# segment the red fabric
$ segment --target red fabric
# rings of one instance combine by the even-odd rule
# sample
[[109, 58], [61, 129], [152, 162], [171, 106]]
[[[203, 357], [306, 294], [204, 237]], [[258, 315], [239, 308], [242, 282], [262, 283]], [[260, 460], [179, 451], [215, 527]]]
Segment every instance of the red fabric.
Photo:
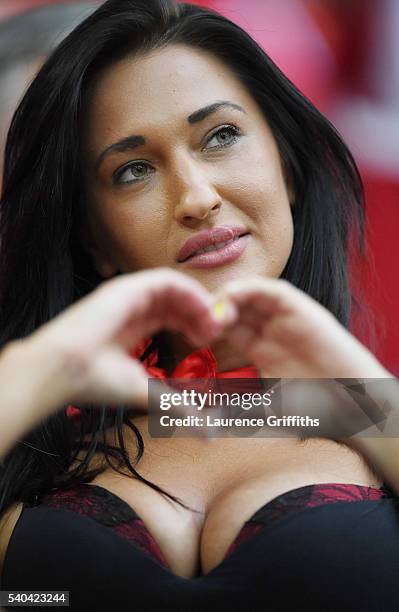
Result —
[[[214, 355], [210, 348], [205, 347], [192, 352], [181, 361], [175, 368], [172, 373], [168, 376], [166, 370], [157, 366], [158, 358], [158, 349], [154, 350], [142, 363], [150, 377], [162, 379], [169, 378], [208, 379], [211, 378], [260, 378], [260, 373], [255, 366], [247, 366], [224, 372], [217, 372], [217, 363]], [[130, 354], [132, 358], [138, 359], [144, 352], [151, 343], [151, 339], [147, 339], [140, 342], [139, 344]], [[66, 411], [67, 416], [74, 419], [80, 419], [80, 409], [69, 404]]]
[[[170, 378], [255, 378], [260, 377], [259, 371], [253, 366], [246, 366], [226, 372], [217, 372], [217, 363], [213, 353], [210, 348], [205, 347], [192, 352], [180, 362], [169, 377], [164, 369], [156, 366], [158, 359], [158, 351], [156, 350], [144, 360], [143, 364], [147, 371], [152, 377], [161, 379]], [[131, 356], [138, 359], [144, 352], [151, 342], [151, 338], [142, 341], [135, 350], [131, 352]]]

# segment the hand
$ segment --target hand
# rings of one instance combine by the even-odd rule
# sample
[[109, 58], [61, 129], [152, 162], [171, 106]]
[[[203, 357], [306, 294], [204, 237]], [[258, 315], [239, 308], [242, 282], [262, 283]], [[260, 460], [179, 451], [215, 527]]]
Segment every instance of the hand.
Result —
[[161, 329], [168, 329], [183, 333], [194, 345], [210, 342], [219, 332], [231, 313], [227, 312], [224, 319], [216, 317], [212, 311], [214, 299], [198, 282], [181, 273], [165, 268], [158, 268], [153, 270], [123, 275], [103, 283], [93, 292], [70, 307], [56, 318], [42, 327], [29, 337], [28, 342], [45, 347], [47, 359], [61, 355], [62, 370], [54, 377], [58, 403], [122, 403], [126, 405], [146, 406], [148, 374], [140, 362], [128, 354], [138, 343]]
[[391, 376], [368, 350], [337, 321], [331, 313], [303, 292], [283, 279], [257, 278], [227, 283], [218, 294], [218, 298], [230, 301], [239, 311], [238, 320], [227, 329], [226, 336], [232, 344], [251, 360], [262, 372], [262, 376], [274, 378], [378, 378]]

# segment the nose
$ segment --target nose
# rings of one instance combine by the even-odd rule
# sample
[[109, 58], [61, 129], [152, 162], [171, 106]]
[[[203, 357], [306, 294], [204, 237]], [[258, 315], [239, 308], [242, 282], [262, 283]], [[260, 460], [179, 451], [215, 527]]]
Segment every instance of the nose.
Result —
[[204, 168], [194, 159], [183, 159], [180, 157], [179, 167], [174, 176], [174, 186], [176, 190], [175, 201], [176, 203], [174, 212], [176, 221], [187, 221], [193, 219], [203, 220], [209, 215], [213, 215], [217, 213], [221, 206], [221, 198], [211, 178]]

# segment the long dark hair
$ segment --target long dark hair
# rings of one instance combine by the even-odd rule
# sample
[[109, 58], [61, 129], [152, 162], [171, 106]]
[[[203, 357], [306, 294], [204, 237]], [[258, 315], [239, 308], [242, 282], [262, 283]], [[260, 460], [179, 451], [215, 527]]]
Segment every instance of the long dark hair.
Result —
[[[307, 293], [333, 313], [343, 325], [348, 325], [354, 299], [348, 281], [348, 240], [360, 250], [363, 221], [363, 198], [361, 181], [353, 158], [335, 129], [281, 72], [268, 56], [244, 30], [215, 12], [191, 4], [175, 4], [168, 0], [108, 0], [68, 35], [45, 63], [27, 91], [14, 116], [7, 139], [3, 190], [0, 213], [0, 348], [12, 339], [25, 337], [102, 282], [79, 238], [79, 230], [84, 222], [85, 210], [80, 167], [80, 118], [87, 88], [100, 69], [126, 55], [180, 43], [212, 53], [230, 67], [261, 108], [278, 144], [285, 174], [295, 193], [294, 220], [295, 234], [292, 252], [282, 276]], [[83, 408], [80, 426], [76, 428], [61, 409], [11, 450], [0, 469], [0, 514], [15, 500], [30, 502], [48, 490], [90, 480], [95, 474], [87, 468], [95, 452], [102, 452], [115, 468], [115, 462], [139, 478], [135, 465], [143, 453], [143, 439], [130, 421], [131, 413], [121, 408], [112, 413], [104, 406]], [[124, 425], [131, 426], [137, 437], [137, 456], [131, 464], [125, 450], [122, 430]], [[112, 423], [119, 435], [119, 447], [111, 447], [105, 443], [104, 429]], [[161, 358], [165, 358], [162, 332], [154, 338], [148, 352], [158, 346]], [[76, 469], [67, 471], [82, 449], [86, 454]], [[83, 435], [92, 432], [91, 442], [83, 442]]]

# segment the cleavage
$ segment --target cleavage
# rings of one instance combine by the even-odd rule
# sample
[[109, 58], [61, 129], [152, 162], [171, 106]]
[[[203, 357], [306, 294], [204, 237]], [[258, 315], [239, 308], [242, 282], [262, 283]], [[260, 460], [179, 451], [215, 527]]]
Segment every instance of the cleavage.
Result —
[[313, 458], [317, 445], [316, 440], [306, 448], [298, 446], [293, 438], [277, 445], [271, 440], [257, 440], [229, 441], [236, 443], [234, 450], [228, 441], [220, 446], [219, 458], [217, 449], [211, 450], [208, 457], [204, 453], [196, 457], [188, 447], [170, 460], [169, 448], [147, 445], [147, 452], [137, 466], [139, 473], [168, 492], [173, 494], [197, 512], [188, 510], [170, 500], [142, 482], [121, 476], [111, 471], [99, 475], [91, 482], [107, 489], [126, 502], [143, 521], [148, 531], [161, 550], [172, 572], [185, 578], [194, 578], [208, 573], [222, 562], [229, 548], [246, 522], [262, 507], [278, 495], [292, 489], [310, 484], [330, 482], [350, 482], [367, 485], [367, 474], [353, 468], [360, 465], [358, 456], [351, 457], [350, 465], [340, 467], [341, 478], [337, 479], [330, 468], [332, 450], [335, 466], [339, 454], [348, 454], [348, 449], [342, 449], [332, 441], [323, 441], [322, 447], [327, 449], [328, 460], [323, 468], [322, 456], [318, 453], [318, 472], [302, 468], [309, 463], [309, 451]]

